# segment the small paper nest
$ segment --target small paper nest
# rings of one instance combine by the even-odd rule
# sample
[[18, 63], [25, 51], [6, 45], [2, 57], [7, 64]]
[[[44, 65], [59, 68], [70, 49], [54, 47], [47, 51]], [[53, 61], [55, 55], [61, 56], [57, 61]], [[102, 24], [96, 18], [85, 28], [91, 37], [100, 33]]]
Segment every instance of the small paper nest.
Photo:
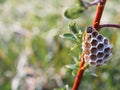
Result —
[[86, 61], [89, 65], [96, 66], [100, 66], [108, 62], [110, 59], [112, 55], [112, 47], [109, 42], [109, 40], [105, 37], [103, 35], [99, 34], [97, 30], [91, 27], [92, 30], [91, 31], [89, 30], [84, 31], [87, 33], [84, 35], [84, 41], [83, 39], [82, 48], [84, 53], [84, 57], [85, 63]]

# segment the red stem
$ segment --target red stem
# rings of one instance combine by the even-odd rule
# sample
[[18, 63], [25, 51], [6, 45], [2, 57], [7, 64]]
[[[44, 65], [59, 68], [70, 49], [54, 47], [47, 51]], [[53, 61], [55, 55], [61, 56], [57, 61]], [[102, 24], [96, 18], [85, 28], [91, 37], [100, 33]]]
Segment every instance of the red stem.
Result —
[[84, 58], [84, 54], [82, 54], [82, 58], [80, 64], [80, 68], [78, 70], [77, 75], [74, 81], [74, 83], [72, 89], [73, 90], [78, 90], [82, 77], [85, 70], [85, 66], [84, 68], [85, 63]]
[[[82, 54], [82, 56], [80, 64], [80, 68], [78, 70], [76, 78], [75, 77], [74, 83], [72, 89], [73, 90], [78, 90], [79, 86], [83, 76], [84, 70], [85, 72], [85, 68], [84, 65], [85, 67], [84, 54]], [[99, 3], [98, 3], [96, 12], [96, 16], [95, 16], [93, 25], [92, 26], [98, 30], [99, 27], [100, 29], [99, 25], [101, 18], [104, 8], [106, 1], [107, 0], [103, 0]]]
[[120, 28], [120, 25], [116, 24], [102, 24], [100, 25], [99, 25], [98, 29], [100, 29], [104, 27], [109, 27]]
[[96, 13], [96, 15], [94, 19], [93, 26], [95, 28], [98, 30], [99, 25], [101, 18], [104, 8], [105, 4], [107, 0], [102, 0], [99, 4], [98, 2]]

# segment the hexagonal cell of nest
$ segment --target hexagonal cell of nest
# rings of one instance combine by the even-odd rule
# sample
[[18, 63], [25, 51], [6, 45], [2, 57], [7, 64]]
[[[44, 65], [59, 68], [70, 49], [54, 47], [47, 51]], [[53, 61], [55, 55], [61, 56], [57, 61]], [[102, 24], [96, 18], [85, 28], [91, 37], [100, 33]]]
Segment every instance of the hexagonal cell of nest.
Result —
[[89, 49], [85, 49], [84, 52], [87, 56], [88, 55], [90, 54], [90, 50]]
[[90, 56], [89, 56], [91, 60], [92, 61], [96, 61], [97, 57], [96, 55], [90, 54]]
[[109, 54], [112, 52], [110, 47], [109, 46], [104, 49], [104, 53]]
[[98, 33], [99, 32], [94, 31], [93, 33], [92, 31], [92, 37], [97, 37]]
[[103, 42], [103, 37], [100, 33], [97, 37], [98, 42]]
[[95, 47], [91, 47], [90, 50], [92, 54], [96, 55], [97, 54], [97, 50], [99, 50]]
[[104, 44], [103, 43], [99, 43], [97, 47], [97, 48], [99, 51], [103, 51], [104, 49]]
[[104, 38], [104, 45], [108, 45], [109, 44], [109, 40], [106, 38]]
[[103, 59], [97, 59], [96, 63], [100, 64], [103, 63]]
[[110, 58], [112, 54], [105, 54], [105, 55], [103, 59], [108, 61]]
[[87, 33], [92, 33], [93, 29], [91, 26], [86, 28]]
[[94, 37], [91, 41], [91, 45], [94, 46], [95, 46], [99, 43], [98, 42]]
[[99, 52], [98, 51], [97, 58], [103, 58], [104, 56], [104, 52]]
[[90, 48], [91, 46], [91, 44], [87, 42], [85, 42], [85, 48]]
[[109, 61], [104, 61], [104, 65], [105, 64]]
[[94, 61], [90, 61], [89, 64], [93, 66], [96, 66], [96, 62]]
[[90, 33], [87, 38], [87, 41], [91, 41], [92, 37]]
[[90, 60], [89, 56], [87, 55], [84, 56], [85, 60], [86, 61]]
[[103, 64], [97, 64], [96, 66], [98, 67], [102, 65]]

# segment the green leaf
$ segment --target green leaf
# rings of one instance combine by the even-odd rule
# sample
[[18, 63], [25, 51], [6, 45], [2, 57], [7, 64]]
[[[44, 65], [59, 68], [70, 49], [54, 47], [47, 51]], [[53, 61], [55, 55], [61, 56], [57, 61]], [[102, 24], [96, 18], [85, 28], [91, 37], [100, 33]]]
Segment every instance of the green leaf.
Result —
[[5, 0], [0, 0], [0, 4], [2, 4], [7, 1]]
[[76, 69], [76, 65], [74, 64], [69, 64], [71, 65], [66, 65], [66, 68], [72, 69], [72, 70]]
[[75, 22], [71, 22], [69, 25], [70, 30], [75, 34], [78, 33], [77, 27]]
[[62, 38], [63, 38], [71, 40], [75, 40], [76, 39], [74, 35], [70, 33], [66, 33], [59, 36]]
[[81, 14], [85, 11], [85, 8], [84, 7], [76, 6], [76, 7], [68, 9], [64, 12], [64, 14], [67, 18], [74, 19], [79, 18]]
[[88, 69], [85, 71], [85, 73], [95, 77], [98, 77], [98, 75], [92, 71]]
[[66, 84], [63, 88], [53, 89], [56, 90], [69, 90], [69, 86], [67, 85]]
[[76, 76], [78, 69], [74, 69], [72, 72], [72, 75], [75, 76]]
[[74, 44], [71, 48], [71, 50], [73, 50], [79, 46], [78, 44]]
[[92, 76], [97, 77], [99, 76], [95, 73], [91, 73]]
[[78, 61], [77, 57], [73, 57], [75, 56], [72, 57], [75, 63], [79, 62]]
[[81, 40], [82, 38], [82, 33], [79, 29], [79, 32], [80, 33], [76, 34], [77, 38]]

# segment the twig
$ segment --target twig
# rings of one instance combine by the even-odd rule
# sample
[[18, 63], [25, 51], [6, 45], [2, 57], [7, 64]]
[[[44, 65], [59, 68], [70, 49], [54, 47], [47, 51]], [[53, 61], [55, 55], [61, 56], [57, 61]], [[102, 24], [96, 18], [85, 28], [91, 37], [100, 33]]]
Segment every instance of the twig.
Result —
[[101, 24], [100, 26], [99, 24], [98, 30], [105, 27], [111, 27], [116, 28], [120, 28], [120, 25], [116, 24]]
[[105, 4], [107, 0], [102, 0], [99, 4], [98, 2], [96, 13], [93, 24], [93, 27], [97, 29], [98, 30], [99, 25], [101, 18], [104, 8]]
[[78, 70], [77, 75], [74, 81], [74, 83], [72, 89], [73, 90], [78, 90], [81, 80], [83, 76], [84, 70], [85, 72], [85, 67], [84, 54], [82, 54], [82, 56], [80, 64], [80, 68]]
[[97, 3], [101, 3], [102, 0], [95, 0], [91, 2], [86, 3], [88, 4], [87, 7], [93, 6], [99, 4]]
[[90, 6], [97, 5], [99, 2], [100, 4], [102, 0], [94, 0], [94, 1], [89, 3]]
[[88, 2], [83, 0], [79, 0], [81, 3], [85, 8], [89, 8], [91, 6], [98, 5], [96, 4], [101, 3], [102, 0], [95, 0], [91, 2]]
[[[99, 25], [101, 18], [104, 8], [106, 1], [107, 0], [95, 0], [95, 3], [92, 4], [94, 4], [98, 3], [96, 12], [96, 17], [95, 15], [94, 21], [92, 26], [98, 30], [98, 28], [106, 27], [103, 25], [100, 27]], [[80, 68], [78, 70], [77, 75], [74, 81], [74, 83], [72, 89], [73, 90], [78, 90], [79, 86], [83, 76], [84, 70], [85, 72], [85, 67], [84, 54], [82, 54], [82, 56], [80, 64]], [[98, 2], [98, 1], [99, 1], [100, 2]]]

